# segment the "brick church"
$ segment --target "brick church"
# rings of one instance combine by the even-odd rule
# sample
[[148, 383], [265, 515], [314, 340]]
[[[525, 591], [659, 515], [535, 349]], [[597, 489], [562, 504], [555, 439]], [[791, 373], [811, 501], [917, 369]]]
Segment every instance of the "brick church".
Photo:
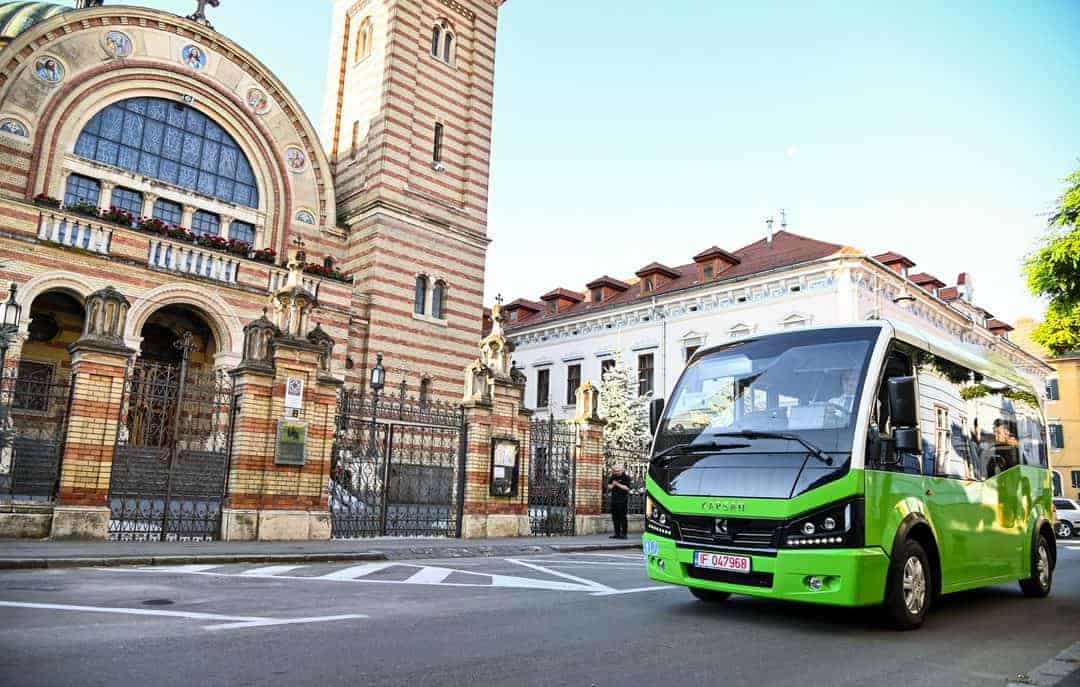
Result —
[[[38, 450], [64, 456], [55, 494], [40, 497], [56, 504], [19, 521], [31, 534], [58, 528], [61, 509], [72, 531], [98, 537], [117, 494], [112, 446], [176, 442], [159, 427], [171, 421], [167, 404], [155, 409], [150, 380], [137, 387], [148, 396], [136, 415], [129, 396], [133, 377], [163, 381], [179, 367], [212, 376], [260, 369], [259, 326], [297, 340], [287, 365], [308, 383], [304, 414], [331, 414], [340, 385], [363, 388], [378, 352], [386, 365], [388, 388], [424, 401], [461, 400], [463, 371], [476, 356], [484, 278], [497, 14], [503, 0], [334, 0], [324, 110], [318, 130], [280, 79], [228, 34], [239, 27], [215, 26], [212, 7], [184, 17], [152, 8], [81, 0], [72, 3], [0, 2], [0, 282], [17, 315], [4, 355], [7, 420], [32, 417]], [[281, 486], [278, 506], [300, 512], [325, 508], [325, 494], [299, 498], [304, 480], [324, 486], [330, 439], [312, 424], [308, 436], [309, 459], [296, 482]], [[231, 485], [253, 481], [258, 461], [242, 459], [250, 429], [262, 426], [246, 401], [233, 409]], [[0, 491], [35, 478], [13, 472], [10, 446], [0, 461]], [[232, 506], [257, 510], [260, 504], [237, 493]], [[39, 443], [49, 436], [67, 436], [66, 447]], [[205, 425], [210, 409], [188, 420]]]

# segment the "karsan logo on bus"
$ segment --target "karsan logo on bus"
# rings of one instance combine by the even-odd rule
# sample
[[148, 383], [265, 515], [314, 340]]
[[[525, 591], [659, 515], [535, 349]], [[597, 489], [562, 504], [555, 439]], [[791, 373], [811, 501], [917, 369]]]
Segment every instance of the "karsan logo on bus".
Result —
[[711, 512], [736, 513], [740, 513], [745, 511], [745, 504], [737, 502], [708, 501], [702, 503], [702, 509]]

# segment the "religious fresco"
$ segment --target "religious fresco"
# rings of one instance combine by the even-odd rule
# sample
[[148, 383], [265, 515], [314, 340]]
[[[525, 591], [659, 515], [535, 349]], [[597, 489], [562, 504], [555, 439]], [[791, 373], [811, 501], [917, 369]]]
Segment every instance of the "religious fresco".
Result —
[[207, 60], [206, 52], [199, 46], [188, 43], [181, 51], [181, 61], [187, 67], [197, 71], [201, 70], [205, 67]]
[[301, 172], [306, 168], [307, 160], [306, 156], [302, 150], [295, 146], [291, 146], [285, 150], [285, 158], [287, 165], [292, 172], [297, 173]]
[[315, 219], [314, 215], [311, 211], [307, 210], [300, 210], [295, 217], [295, 221], [306, 224], [313, 225], [315, 224]]
[[65, 75], [65, 68], [57, 59], [50, 56], [43, 56], [34, 62], [34, 68], [36, 76], [41, 80], [49, 84], [56, 84], [62, 81]]
[[131, 38], [125, 34], [119, 31], [110, 31], [105, 34], [103, 44], [107, 54], [114, 59], [123, 59], [131, 56], [133, 52], [133, 44]]
[[270, 102], [265, 92], [258, 88], [250, 88], [247, 93], [246, 102], [253, 112], [258, 115], [264, 115], [270, 111]]
[[20, 122], [14, 119], [9, 118], [0, 119], [0, 132], [7, 133], [16, 136], [25, 138], [29, 136], [26, 127]]

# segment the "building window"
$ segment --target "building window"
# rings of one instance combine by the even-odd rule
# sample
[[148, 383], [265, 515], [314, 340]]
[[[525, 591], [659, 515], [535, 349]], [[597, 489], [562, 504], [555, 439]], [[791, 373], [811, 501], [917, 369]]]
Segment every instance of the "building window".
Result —
[[600, 286], [592, 290], [592, 300], [594, 303], [598, 303], [602, 302], [603, 296], [603, 290]]
[[652, 291], [654, 287], [654, 282], [652, 277], [646, 277], [643, 281], [643, 292], [648, 293]]
[[432, 158], [433, 164], [437, 164], [442, 163], [444, 127], [442, 123], [436, 123], [434, 130], [434, 137]]
[[97, 206], [100, 198], [100, 183], [96, 180], [82, 175], [72, 174], [68, 176], [64, 200], [65, 206], [70, 206], [76, 203], [81, 202]]
[[171, 226], [180, 226], [182, 219], [182, 206], [178, 203], [164, 199], [160, 199], [155, 202], [153, 209], [153, 217]]
[[638, 357], [638, 389], [639, 395], [647, 395], [652, 393], [654, 388], [654, 356], [651, 352], [647, 354], [643, 354]]
[[220, 219], [218, 215], [198, 209], [193, 215], [191, 231], [196, 235], [204, 235], [215, 236], [219, 235], [220, 229]]
[[19, 410], [35, 412], [47, 412], [49, 408], [50, 389], [53, 382], [54, 368], [52, 364], [24, 360], [20, 360], [18, 364], [12, 407]]
[[948, 449], [950, 433], [949, 430], [949, 413], [947, 408], [940, 406], [935, 406], [935, 454], [941, 467], [938, 474], [946, 474], [944, 469], [946, 466], [946, 453]]
[[1050, 401], [1055, 401], [1060, 400], [1059, 383], [1058, 379], [1049, 379], [1046, 384], [1047, 400]]
[[1080, 489], [1080, 470], [1071, 470], [1071, 484], [1074, 489]]
[[419, 389], [419, 402], [422, 407], [428, 405], [430, 401], [431, 380], [425, 377], [421, 379]]
[[703, 266], [703, 278], [706, 280], [712, 279], [714, 275], [714, 268], [713, 264], [707, 264]]
[[513, 309], [509, 314], [509, 319], [512, 323], [517, 321], [519, 317], [519, 313], [517, 309]]
[[1057, 450], [1065, 449], [1063, 426], [1061, 424], [1053, 423], [1048, 424], [1050, 443], [1051, 448]]
[[566, 405], [576, 405], [576, 391], [581, 384], [581, 364], [573, 364], [567, 366], [567, 378], [566, 401]]
[[432, 31], [431, 52], [432, 56], [448, 64], [452, 64], [454, 55], [454, 36], [449, 26], [446, 22], [440, 22], [434, 26]]
[[536, 408], [547, 408], [549, 401], [550, 371], [549, 369], [538, 370], [537, 379], [536, 404]]
[[416, 276], [414, 295], [414, 313], [422, 315], [426, 312], [426, 298], [428, 281], [427, 277], [423, 275]]
[[601, 361], [601, 382], [610, 370], [614, 369], [616, 362], [614, 358], [609, 358]]
[[441, 280], [437, 280], [434, 285], [432, 293], [432, 316], [437, 319], [445, 319], [445, 311], [446, 287], [445, 282]]
[[694, 345], [689, 345], [684, 348], [684, 362], [688, 362], [693, 356], [700, 348], [699, 343]]
[[225, 201], [251, 207], [258, 207], [259, 199], [254, 172], [247, 158], [235, 140], [220, 126], [200, 111], [175, 101], [152, 97], [138, 97], [111, 104], [93, 116], [79, 135], [75, 147], [76, 155]]
[[133, 222], [137, 220], [142, 214], [143, 208], [143, 197], [141, 193], [132, 189], [124, 187], [115, 187], [112, 193], [110, 205], [121, 210], [131, 213], [133, 217]]
[[372, 52], [373, 24], [370, 16], [361, 21], [357, 34], [357, 40], [354, 60], [359, 61], [369, 56]]
[[246, 222], [234, 220], [229, 227], [229, 238], [237, 241], [246, 243], [250, 245], [254, 245], [255, 235], [255, 228], [253, 224]]

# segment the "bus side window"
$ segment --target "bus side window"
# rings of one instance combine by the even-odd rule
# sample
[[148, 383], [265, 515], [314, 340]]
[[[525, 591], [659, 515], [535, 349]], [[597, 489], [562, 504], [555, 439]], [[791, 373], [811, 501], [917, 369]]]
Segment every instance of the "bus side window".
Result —
[[895, 425], [892, 419], [888, 396], [888, 381], [894, 378], [910, 376], [912, 372], [910, 359], [906, 354], [893, 350], [887, 357], [871, 419], [872, 424], [871, 441], [873, 441], [875, 429], [879, 439], [875, 446], [869, 447], [869, 455], [877, 457], [878, 467], [890, 469], [896, 471], [918, 474], [920, 471], [919, 456], [907, 453], [897, 457], [892, 437]]

